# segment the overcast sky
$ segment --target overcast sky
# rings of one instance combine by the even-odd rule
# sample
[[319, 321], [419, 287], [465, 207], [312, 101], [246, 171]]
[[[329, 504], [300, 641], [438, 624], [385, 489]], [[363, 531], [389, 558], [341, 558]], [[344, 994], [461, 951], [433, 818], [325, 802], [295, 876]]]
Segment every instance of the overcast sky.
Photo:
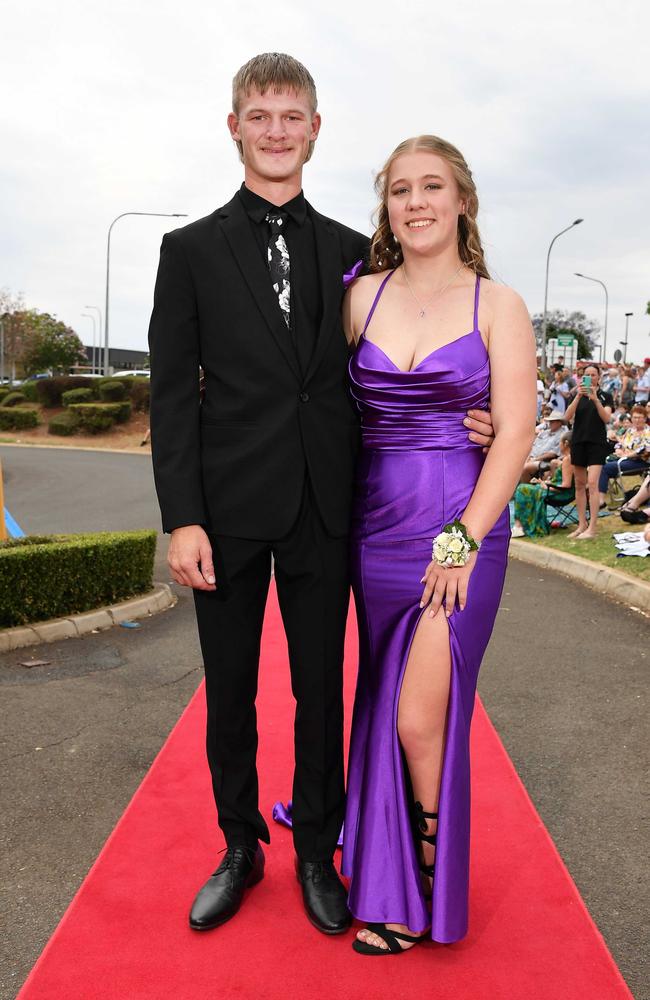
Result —
[[[603, 288], [572, 275], [576, 270], [605, 281], [609, 291], [608, 357], [624, 335], [624, 312], [631, 311], [628, 360], [650, 355], [650, 316], [644, 315], [650, 292], [649, 138], [650, 134], [650, 5], [644, 0], [517, 0], [440, 2], [332, 0], [323, 8], [292, 0], [262, 3], [179, 0], [22, 0], [5, 7], [2, 15], [0, 200], [0, 285], [24, 294], [27, 306], [54, 313], [91, 343], [92, 323], [81, 315], [89, 303], [104, 307], [107, 226], [124, 211], [185, 212], [191, 222], [227, 201], [241, 181], [241, 167], [225, 126], [233, 72], [257, 51], [286, 50], [305, 63], [316, 80], [324, 127], [303, 179], [307, 198], [322, 212], [370, 233], [374, 173], [399, 140], [423, 132], [438, 134], [460, 147], [474, 172], [481, 205], [479, 221], [493, 276], [519, 290], [532, 314], [543, 309], [546, 251], [552, 237], [579, 216], [585, 221], [556, 241], [551, 258], [549, 308], [581, 310], [600, 322], [605, 318]], [[160, 241], [177, 219], [127, 217], [112, 230], [110, 344], [144, 350]]]

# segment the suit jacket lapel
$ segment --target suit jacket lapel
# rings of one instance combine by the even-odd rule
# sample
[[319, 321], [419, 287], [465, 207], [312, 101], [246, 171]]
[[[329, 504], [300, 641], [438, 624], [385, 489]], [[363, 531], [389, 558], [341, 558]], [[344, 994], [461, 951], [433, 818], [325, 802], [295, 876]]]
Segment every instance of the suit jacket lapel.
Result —
[[228, 204], [218, 211], [222, 230], [251, 293], [279, 348], [298, 380], [302, 381], [298, 362], [289, 331], [283, 317], [266, 268], [250, 229], [250, 222], [239, 197], [235, 196]]
[[341, 248], [337, 232], [330, 222], [309, 206], [312, 217], [316, 242], [323, 308], [322, 319], [315, 347], [305, 377], [305, 382], [313, 375], [322, 360], [333, 332], [339, 324], [341, 304], [344, 290], [343, 284]]

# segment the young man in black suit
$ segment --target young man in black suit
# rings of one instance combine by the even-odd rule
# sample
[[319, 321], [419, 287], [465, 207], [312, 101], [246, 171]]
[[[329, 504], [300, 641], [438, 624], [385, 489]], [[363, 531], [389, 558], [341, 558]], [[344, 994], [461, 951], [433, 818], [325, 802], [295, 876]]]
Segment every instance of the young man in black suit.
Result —
[[[269, 829], [258, 808], [256, 697], [260, 638], [273, 558], [279, 603], [288, 640], [292, 687], [296, 699], [293, 828], [297, 872], [308, 917], [325, 934], [343, 933], [350, 924], [345, 891], [332, 861], [344, 813], [342, 671], [345, 625], [348, 606], [347, 533], [358, 428], [346, 384], [348, 349], [340, 318], [343, 274], [367, 254], [369, 238], [315, 212], [302, 193], [302, 167], [311, 155], [320, 127], [314, 82], [306, 69], [292, 57], [271, 52], [251, 59], [235, 76], [228, 125], [244, 165], [244, 183], [232, 200], [211, 215], [164, 236], [149, 334], [151, 362], [151, 436], [155, 479], [165, 532], [172, 533], [168, 561], [175, 581], [193, 588], [205, 672], [208, 714], [207, 750], [219, 820], [228, 847], [223, 861], [196, 896], [190, 915], [190, 927], [207, 930], [225, 922], [239, 910], [245, 890], [263, 877], [264, 857], [259, 841], [269, 842]], [[204, 397], [199, 399], [199, 365], [206, 376]]]

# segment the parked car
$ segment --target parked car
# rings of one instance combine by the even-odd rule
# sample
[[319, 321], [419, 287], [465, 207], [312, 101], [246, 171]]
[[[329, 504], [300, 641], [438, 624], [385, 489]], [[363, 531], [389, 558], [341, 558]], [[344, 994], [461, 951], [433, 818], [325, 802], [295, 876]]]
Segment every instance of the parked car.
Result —
[[126, 370], [122, 371], [114, 372], [113, 377], [136, 376], [143, 376], [150, 377], [150, 370]]

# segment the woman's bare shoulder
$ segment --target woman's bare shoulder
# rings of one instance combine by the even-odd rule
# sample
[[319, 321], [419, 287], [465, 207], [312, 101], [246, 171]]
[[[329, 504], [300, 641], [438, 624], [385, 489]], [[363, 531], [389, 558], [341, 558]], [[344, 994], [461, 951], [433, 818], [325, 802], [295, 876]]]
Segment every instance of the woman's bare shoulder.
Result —
[[374, 293], [385, 276], [385, 272], [374, 272], [358, 277], [352, 282], [347, 291], [353, 298], [363, 298]]
[[526, 305], [521, 295], [514, 289], [509, 286], [488, 278], [481, 278], [481, 296], [485, 302], [495, 314], [514, 313], [524, 311], [528, 314]]
[[351, 334], [356, 342], [359, 337], [375, 295], [381, 282], [386, 274], [373, 272], [355, 279], [346, 292], [343, 303], [344, 325], [349, 338]]

